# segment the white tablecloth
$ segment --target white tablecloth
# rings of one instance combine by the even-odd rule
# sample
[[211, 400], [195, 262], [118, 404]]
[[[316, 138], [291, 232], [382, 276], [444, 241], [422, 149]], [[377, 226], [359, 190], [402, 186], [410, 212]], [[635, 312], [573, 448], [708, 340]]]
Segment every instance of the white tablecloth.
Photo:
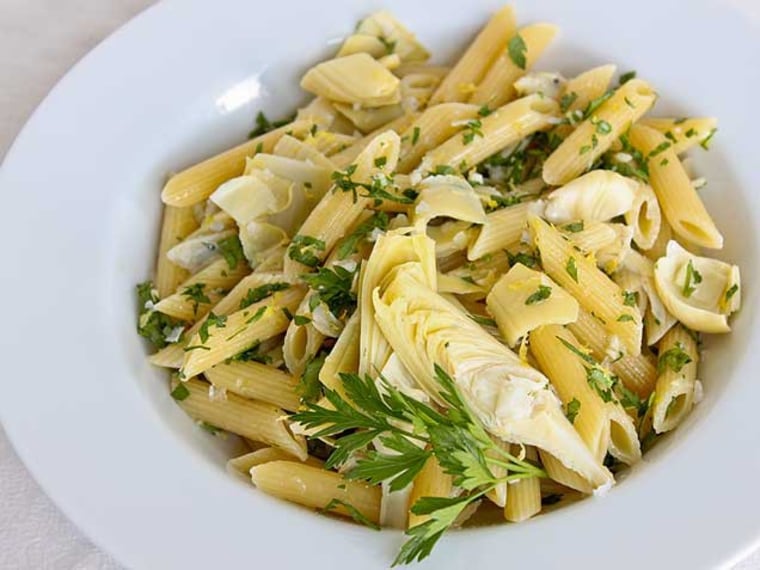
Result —
[[[154, 0], [0, 0], [0, 156], [4, 156], [14, 137], [34, 108], [67, 69], [102, 39], [132, 16], [151, 4]], [[87, 569], [110, 570], [122, 568], [120, 564], [91, 543], [52, 503], [33, 480], [10, 446], [4, 432], [0, 428], [0, 568], [10, 570]], [[760, 550], [744, 562], [736, 566], [735, 570], [760, 570]]]

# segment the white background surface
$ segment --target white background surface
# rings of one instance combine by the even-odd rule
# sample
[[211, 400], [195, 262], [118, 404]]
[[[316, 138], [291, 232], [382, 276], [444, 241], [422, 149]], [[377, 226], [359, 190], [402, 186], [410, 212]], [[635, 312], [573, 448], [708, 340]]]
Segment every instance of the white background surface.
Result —
[[[3, 156], [28, 116], [57, 80], [81, 57], [118, 26], [150, 4], [153, 0], [0, 0], [0, 156]], [[13, 451], [4, 433], [0, 427], [0, 569], [116, 569], [122, 567], [82, 535], [50, 501], [32, 479]], [[760, 569], [760, 551], [735, 568], [738, 570]], [[736, 508], [748, 508], [748, 504]]]

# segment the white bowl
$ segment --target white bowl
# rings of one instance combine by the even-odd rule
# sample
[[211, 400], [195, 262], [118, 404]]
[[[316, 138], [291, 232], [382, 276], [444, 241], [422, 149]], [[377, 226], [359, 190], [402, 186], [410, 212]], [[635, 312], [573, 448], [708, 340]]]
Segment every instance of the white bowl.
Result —
[[[167, 395], [165, 373], [145, 363], [145, 349], [135, 333], [134, 284], [151, 275], [160, 212], [159, 193], [167, 174], [243, 140], [258, 109], [283, 117], [304, 99], [296, 80], [307, 66], [333, 52], [338, 38], [352, 28], [357, 18], [385, 5], [417, 32], [438, 58], [448, 58], [461, 48], [498, 2], [482, 0], [475, 9], [455, 0], [367, 2], [363, 8], [348, 0], [261, 2], [257, 1], [165, 1], [128, 24], [86, 57], [58, 85], [33, 116], [7, 156], [0, 178], [5, 216], [0, 232], [4, 246], [0, 297], [7, 303], [0, 336], [4, 365], [0, 401], [3, 423], [17, 450], [46, 491], [91, 538], [132, 568], [213, 568], [235, 564], [343, 569], [387, 567], [402, 539], [398, 532], [375, 532], [307, 512], [264, 495], [226, 474], [218, 441], [197, 430]], [[660, 114], [718, 115], [721, 128], [710, 153], [698, 153], [697, 167], [710, 181], [703, 194], [728, 244], [721, 255], [742, 265], [744, 307], [734, 321], [734, 334], [710, 341], [702, 370], [706, 397], [680, 429], [666, 439], [607, 498], [589, 500], [526, 523], [450, 533], [436, 549], [427, 567], [523, 567], [710, 568], [739, 559], [760, 536], [760, 514], [756, 499], [760, 473], [757, 295], [760, 221], [760, 170], [757, 163], [758, 28], [758, 9], [748, 1], [669, 2], [650, 0], [624, 4], [548, 0], [516, 4], [521, 22], [545, 20], [559, 24], [564, 34], [540, 65], [571, 74], [595, 64], [616, 62], [620, 70], [637, 69], [661, 91]]]

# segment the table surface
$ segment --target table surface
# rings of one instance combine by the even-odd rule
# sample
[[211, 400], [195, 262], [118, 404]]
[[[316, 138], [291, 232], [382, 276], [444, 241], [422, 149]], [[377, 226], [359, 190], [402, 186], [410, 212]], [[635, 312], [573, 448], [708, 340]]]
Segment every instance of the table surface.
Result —
[[[0, 91], [0, 157], [4, 156], [16, 135], [30, 114], [59, 78], [79, 59], [110, 33], [133, 16], [152, 4], [154, 0], [0, 0], [0, 75], [3, 85]], [[16, 455], [5, 434], [0, 427], [0, 568], [15, 569], [85, 569], [114, 570], [122, 568], [120, 564], [92, 543], [66, 518], [37, 485]], [[743, 562], [735, 566], [734, 570], [760, 570], [760, 549]]]

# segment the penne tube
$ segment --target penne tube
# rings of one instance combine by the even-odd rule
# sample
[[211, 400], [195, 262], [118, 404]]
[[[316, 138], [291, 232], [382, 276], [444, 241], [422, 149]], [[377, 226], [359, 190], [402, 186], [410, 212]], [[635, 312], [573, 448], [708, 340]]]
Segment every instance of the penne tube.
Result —
[[461, 103], [443, 103], [426, 108], [407, 128], [403, 133], [401, 140], [400, 156], [397, 171], [403, 173], [408, 173], [418, 166], [423, 156], [446, 141], [460, 130], [462, 122], [478, 118], [478, 106]]
[[409, 500], [409, 506], [408, 527], [410, 528], [422, 524], [430, 519], [430, 515], [416, 515], [410, 510], [420, 498], [427, 497], [450, 497], [453, 489], [452, 477], [444, 472], [434, 455], [431, 455], [427, 460], [424, 466], [414, 480], [411, 494]]
[[185, 356], [179, 373], [188, 379], [227, 359], [235, 356], [260, 342], [285, 332], [290, 321], [283, 309], [291, 313], [296, 310], [306, 291], [302, 286], [293, 286], [283, 291], [276, 292], [273, 296], [224, 317], [218, 317], [212, 322], [208, 318], [198, 332], [190, 340], [188, 345], [184, 348]]
[[[591, 102], [603, 96], [608, 90], [610, 82], [616, 71], [616, 65], [609, 64], [590, 69], [567, 81], [564, 86], [560, 99], [561, 108], [567, 116], [576, 120], [582, 117], [585, 110]], [[570, 124], [562, 124], [554, 128], [552, 133], [561, 139], [565, 138], [573, 131], [574, 126]]]
[[555, 457], [551, 454], [543, 449], [539, 449], [539, 453], [544, 469], [551, 479], [565, 486], [585, 494], [591, 494], [593, 489], [586, 479], [585, 479], [576, 472], [567, 467]]
[[[285, 284], [292, 284], [295, 280], [288, 279], [281, 273], [274, 273], [264, 272], [265, 265], [262, 265], [253, 273], [244, 278], [223, 298], [212, 308], [216, 316], [225, 316], [239, 309], [245, 298], [253, 294], [263, 286], [277, 284], [274, 288], [279, 289]], [[169, 345], [150, 357], [148, 361], [157, 366], [176, 368], [181, 368], [185, 354], [184, 349], [188, 344], [189, 339], [196, 335], [207, 318], [204, 317], [183, 333], [184, 340]]]
[[700, 398], [701, 386], [696, 379], [699, 355], [696, 341], [690, 332], [679, 324], [668, 331], [658, 345], [660, 350], [659, 355], [658, 375], [652, 407], [653, 428], [657, 434], [672, 430], [680, 424]]
[[[336, 186], [323, 197], [304, 222], [288, 250], [284, 265], [286, 274], [294, 276], [312, 269], [325, 258], [373, 200], [361, 195], [362, 189], [344, 190]], [[375, 138], [361, 153], [354, 164], [353, 174], [349, 176], [353, 184], [359, 183], [370, 184], [374, 177], [386, 177], [396, 169], [400, 142], [397, 134], [392, 131], [386, 131]], [[378, 159], [384, 159], [381, 166], [375, 164]]]
[[590, 168], [602, 154], [608, 150], [615, 141], [653, 105], [656, 99], [656, 94], [646, 82], [635, 79], [627, 82], [616, 90], [608, 100], [603, 103], [586, 119], [556, 148], [545, 162], [543, 168], [543, 178], [546, 183], [552, 185], [561, 185], [566, 184]]
[[251, 477], [255, 486], [266, 493], [291, 502], [315, 509], [326, 509], [330, 506], [329, 512], [346, 516], [352, 516], [344, 505], [349, 505], [372, 523], [379, 524], [380, 516], [381, 490], [379, 486], [372, 486], [362, 482], [345, 480], [340, 474], [300, 463], [283, 461], [273, 461], [256, 466], [251, 469]]
[[486, 221], [476, 232], [476, 236], [468, 248], [466, 257], [470, 260], [475, 260], [492, 253], [510, 248], [518, 244], [528, 227], [528, 217], [531, 207], [531, 202], [524, 202], [492, 212], [486, 215]]
[[656, 195], [665, 218], [676, 235], [694, 245], [714, 249], [721, 249], [723, 245], [723, 237], [711, 218], [678, 157], [671, 147], [671, 143], [659, 132], [649, 127], [635, 125], [630, 132], [631, 143], [647, 158], [650, 183]]
[[250, 273], [251, 269], [247, 263], [239, 262], [235, 268], [231, 270], [226, 259], [220, 258], [189, 278], [178, 287], [175, 293], [159, 301], [154, 308], [162, 313], [184, 321], [196, 321], [206, 315], [211, 308], [233, 287], [244, 277]]
[[[299, 461], [299, 459], [291, 454], [275, 447], [265, 447], [231, 459], [226, 462], [227, 471], [236, 475], [242, 475], [248, 481], [250, 481], [250, 469], [256, 466], [274, 461]], [[304, 462], [307, 465], [319, 468], [323, 467], [324, 463], [315, 457], [308, 456]]]
[[299, 383], [298, 379], [287, 373], [268, 365], [252, 361], [222, 363], [206, 370], [204, 375], [208, 381], [216, 387], [246, 398], [258, 400], [271, 403], [289, 411], [294, 411], [298, 409], [300, 404], [297, 388]]
[[662, 224], [662, 218], [660, 206], [653, 189], [647, 184], [640, 184], [636, 193], [632, 209], [624, 214], [626, 223], [633, 228], [633, 240], [641, 250], [647, 250], [654, 246], [660, 233]]
[[[506, 497], [506, 502], [504, 506], [504, 518], [509, 521], [514, 522], [520, 522], [528, 519], [539, 513], [542, 507], [541, 498], [541, 486], [540, 479], [536, 477], [531, 477], [518, 480], [508, 485], [508, 489]], [[535, 448], [527, 445], [525, 453], [527, 459], [535, 463], [538, 459], [538, 454]], [[513, 454], [517, 453], [519, 448], [513, 446]]]
[[699, 144], [706, 144], [717, 129], [717, 119], [712, 117], [694, 118], [653, 118], [643, 118], [639, 124], [656, 130], [663, 134], [668, 141], [672, 143], [671, 148], [675, 154], [680, 155]]
[[507, 39], [513, 35], [516, 29], [516, 22], [512, 6], [505, 6], [494, 14], [446, 76], [430, 100], [431, 105], [448, 102], [457, 102], [466, 101], [477, 85], [482, 80], [491, 64], [506, 46]]
[[521, 140], [537, 131], [547, 128], [558, 118], [559, 107], [556, 101], [536, 94], [523, 97], [495, 110], [475, 123], [470, 122], [464, 126], [465, 130], [452, 136], [441, 145], [425, 155], [417, 171], [424, 172], [434, 171], [437, 167], [448, 166], [462, 171], [466, 171], [497, 152]]
[[168, 205], [164, 207], [156, 269], [155, 286], [161, 299], [171, 295], [176, 289], [189, 275], [186, 270], [171, 262], [166, 253], [198, 228], [198, 223], [191, 207], [180, 208]]
[[359, 310], [356, 310], [346, 323], [344, 328], [326, 359], [319, 373], [319, 380], [325, 387], [338, 392], [343, 398], [344, 394], [339, 373], [357, 373], [359, 364], [360, 339], [359, 335], [360, 327]]
[[310, 121], [297, 121], [271, 131], [188, 168], [172, 176], [166, 184], [162, 192], [162, 199], [165, 204], [178, 207], [187, 207], [204, 201], [215, 191], [220, 184], [243, 173], [245, 166], [245, 159], [253, 155], [257, 152], [271, 152], [280, 138], [286, 134], [302, 135], [307, 132], [311, 125]]
[[469, 101], [470, 103], [492, 107], [498, 107], [512, 100], [515, 95], [514, 83], [532, 68], [536, 61], [552, 41], [559, 30], [556, 26], [544, 23], [537, 23], [519, 29], [515, 35], [507, 42], [507, 49], [502, 51], [490, 66], [483, 80], [478, 84]]
[[211, 398], [209, 394], [210, 385], [192, 377], [181, 384], [187, 391], [187, 396], [177, 402], [185, 412], [195, 419], [210, 425], [255, 441], [259, 441], [278, 448], [304, 461], [307, 457], [306, 443], [304, 439], [291, 433], [288, 427], [285, 411], [273, 405], [243, 398], [234, 394], [227, 394], [222, 398]]
[[574, 356], [563, 342], [579, 348], [580, 344], [569, 331], [558, 325], [547, 325], [530, 332], [530, 350], [535, 357], [541, 370], [547, 375], [561, 400], [568, 416], [572, 409], [571, 402], [578, 402], [572, 424], [596, 459], [601, 462], [607, 453], [610, 436], [610, 426], [607, 409], [599, 394], [593, 389], [587, 380], [587, 368], [581, 359]]
[[532, 216], [529, 220], [536, 244], [540, 252], [544, 269], [549, 276], [568, 292], [576, 298], [581, 306], [601, 319], [609, 335], [615, 335], [625, 354], [636, 356], [641, 353], [642, 329], [642, 318], [636, 307], [632, 307], [624, 304], [625, 298], [621, 289], [588, 258], [575, 248], [555, 229], [538, 217]]
[[[283, 356], [286, 366], [291, 374], [298, 377], [302, 374], [308, 362], [318, 351], [326, 337], [317, 330], [311, 320], [307, 323], [299, 325], [294, 318], [288, 326], [283, 344]], [[294, 314], [313, 319], [313, 315], [309, 307], [309, 295], [307, 294]]]
[[583, 345], [589, 348], [593, 357], [598, 361], [608, 363], [612, 372], [619, 377], [626, 387], [634, 392], [642, 398], [647, 398], [654, 388], [657, 374], [656, 367], [650, 355], [643, 353], [636, 356], [628, 355], [620, 356], [621, 351], [620, 346], [616, 346], [604, 325], [588, 311], [581, 309], [575, 322], [568, 324], [569, 329]]

